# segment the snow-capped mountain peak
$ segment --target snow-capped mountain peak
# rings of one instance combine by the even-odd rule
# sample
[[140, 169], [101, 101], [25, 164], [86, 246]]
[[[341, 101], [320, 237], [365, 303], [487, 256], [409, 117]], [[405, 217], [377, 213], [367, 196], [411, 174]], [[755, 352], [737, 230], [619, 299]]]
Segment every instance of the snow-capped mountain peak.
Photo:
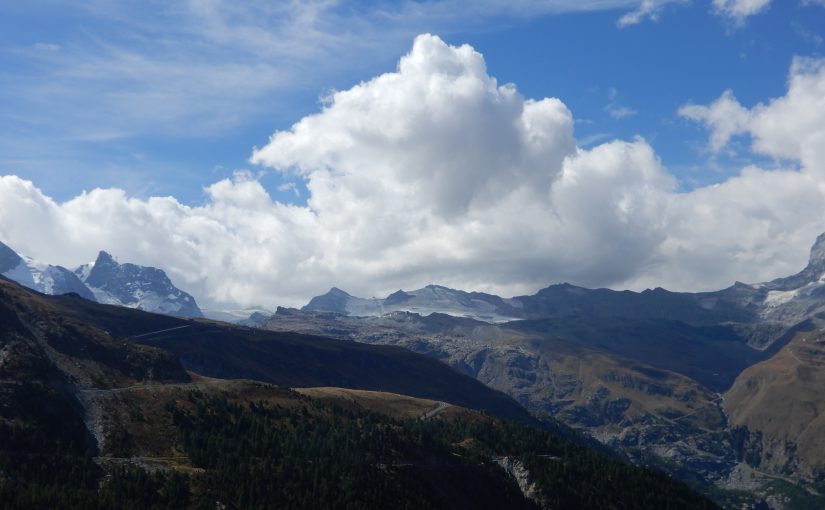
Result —
[[193, 297], [175, 286], [162, 269], [128, 263], [121, 264], [111, 255], [105, 251], [100, 251], [95, 261], [77, 268], [74, 273], [91, 289], [97, 301], [104, 303], [120, 305], [154, 312], [180, 316], [202, 317], [202, 313]]

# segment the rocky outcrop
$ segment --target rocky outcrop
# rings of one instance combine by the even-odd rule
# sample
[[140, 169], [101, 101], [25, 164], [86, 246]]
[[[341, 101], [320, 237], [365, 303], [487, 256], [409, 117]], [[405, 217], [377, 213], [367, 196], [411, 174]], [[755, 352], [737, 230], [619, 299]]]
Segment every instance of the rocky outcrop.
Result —
[[504, 469], [507, 473], [515, 479], [523, 495], [542, 509], [547, 508], [547, 504], [546, 499], [539, 488], [531, 479], [530, 474], [522, 462], [515, 457], [511, 456], [493, 458], [494, 462]]

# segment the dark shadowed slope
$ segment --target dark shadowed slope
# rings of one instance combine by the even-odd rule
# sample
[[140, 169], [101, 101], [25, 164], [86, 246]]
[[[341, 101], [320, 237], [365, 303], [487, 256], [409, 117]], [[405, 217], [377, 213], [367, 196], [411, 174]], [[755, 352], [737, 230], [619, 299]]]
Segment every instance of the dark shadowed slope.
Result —
[[330, 386], [385, 391], [445, 401], [471, 408], [484, 410], [496, 415], [513, 419], [530, 420], [528, 413], [509, 397], [431, 358], [395, 346], [377, 346], [293, 333], [280, 333], [207, 323], [195, 323], [188, 327], [136, 338], [138, 342], [163, 348], [175, 354], [188, 369], [210, 377], [255, 379], [289, 387]]
[[350, 388], [386, 391], [439, 400], [489, 412], [495, 415], [527, 421], [531, 419], [528, 413], [511, 398], [435, 360], [398, 347], [370, 345], [291, 333], [270, 332], [206, 321], [176, 318], [121, 307], [102, 305], [71, 295], [52, 297], [33, 292], [7, 280], [0, 280], [3, 299], [14, 310], [27, 310], [27, 321], [33, 324], [49, 317], [48, 335], [55, 336], [60, 331], [62, 345], [76, 355], [95, 356], [97, 344], [82, 348], [90, 334], [103, 341], [139, 349], [142, 345], [158, 347], [172, 354], [187, 369], [210, 377], [255, 379], [285, 386], [338, 386]]

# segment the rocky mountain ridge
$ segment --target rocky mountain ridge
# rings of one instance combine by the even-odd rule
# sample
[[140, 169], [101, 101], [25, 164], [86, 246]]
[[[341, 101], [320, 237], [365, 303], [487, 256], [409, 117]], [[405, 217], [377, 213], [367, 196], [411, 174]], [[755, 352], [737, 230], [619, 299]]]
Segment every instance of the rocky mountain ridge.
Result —
[[[647, 289], [641, 292], [612, 290], [604, 288], [590, 289], [565, 283], [551, 285], [533, 294], [507, 298], [480, 292], [468, 292], [432, 284], [414, 291], [399, 290], [383, 298], [360, 298], [334, 287], [325, 294], [314, 297], [300, 310], [310, 312], [332, 312], [355, 317], [376, 317], [393, 312], [409, 312], [424, 315], [440, 313], [492, 323], [499, 323], [523, 319], [551, 319], [580, 316], [675, 320], [698, 325], [729, 323], [763, 323], [788, 327], [810, 318], [819, 319], [820, 312], [825, 312], [825, 232], [817, 238], [810, 251], [808, 264], [797, 274], [762, 283], [748, 284], [737, 282], [730, 287], [718, 291], [693, 293], [669, 291], [663, 288]], [[763, 349], [770, 344], [763, 341], [756, 346]]]
[[340, 289], [333, 287], [325, 294], [313, 298], [301, 310], [311, 312], [317, 311], [332, 312], [361, 317], [373, 317], [397, 311], [403, 311], [428, 315], [432, 313], [445, 313], [460, 317], [466, 317], [493, 323], [504, 322], [522, 317], [518, 301], [508, 300], [489, 294], [477, 292], [465, 292], [438, 285], [430, 285], [413, 291], [398, 290], [384, 298], [361, 298], [353, 296]]
[[751, 322], [760, 317], [759, 304], [767, 295], [767, 291], [759, 291], [760, 287], [737, 283], [732, 287], [716, 292], [694, 293], [673, 292], [660, 288], [636, 292], [627, 290], [619, 291], [605, 288], [593, 289], [563, 283], [550, 285], [533, 294], [506, 298], [486, 293], [461, 291], [438, 285], [430, 285], [414, 291], [399, 290], [383, 298], [360, 298], [334, 287], [325, 294], [314, 297], [300, 310], [308, 312], [330, 312], [355, 317], [376, 317], [395, 312], [417, 313], [424, 316], [437, 313], [492, 323], [503, 323], [515, 320], [556, 319], [585, 316], [608, 318], [613, 317], [677, 320], [698, 325], [717, 324], [723, 322]]

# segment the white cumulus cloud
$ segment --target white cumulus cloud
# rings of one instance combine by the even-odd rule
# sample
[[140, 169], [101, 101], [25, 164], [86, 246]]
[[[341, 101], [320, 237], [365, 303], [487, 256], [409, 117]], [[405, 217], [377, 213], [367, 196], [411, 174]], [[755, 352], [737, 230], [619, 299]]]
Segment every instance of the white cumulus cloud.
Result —
[[715, 101], [709, 105], [687, 104], [679, 109], [679, 113], [682, 117], [702, 123], [711, 130], [711, 136], [709, 142], [709, 147], [712, 152], [718, 152], [725, 147], [733, 136], [745, 133], [751, 117], [750, 112], [741, 105], [734, 96], [732, 90], [727, 90]]
[[[750, 109], [741, 107], [730, 92], [709, 106], [694, 105], [683, 113], [708, 125], [720, 148], [736, 134], [751, 134], [754, 150], [793, 161], [793, 167], [781, 171], [749, 167], [727, 182], [684, 193], [645, 140], [612, 141], [584, 149], [575, 145], [573, 115], [559, 98], [525, 99], [513, 84], [499, 84], [487, 71], [483, 56], [468, 46], [451, 47], [433, 35], [421, 35], [395, 70], [331, 95], [321, 110], [272, 135], [268, 143], [254, 151], [252, 161], [303, 181], [309, 197], [305, 206], [287, 205], [274, 200], [254, 175], [245, 171], [207, 187], [205, 204], [187, 207], [171, 196], [137, 200], [116, 189], [96, 189], [59, 204], [44, 194], [32, 183], [13, 176], [0, 177], [0, 239], [22, 252], [44, 260], [70, 266], [91, 260], [99, 249], [107, 249], [124, 260], [164, 267], [177, 283], [208, 305], [297, 305], [335, 285], [360, 295], [380, 295], [399, 288], [415, 288], [431, 283], [511, 295], [565, 280], [584, 285], [640, 288], [655, 285], [687, 290], [719, 288], [738, 280], [761, 281], [800, 269], [813, 238], [825, 228], [825, 191], [822, 176], [822, 88], [825, 84], [821, 61], [799, 60], [793, 65], [787, 95]], [[718, 104], [742, 114], [736, 125], [723, 127]]]
[[655, 21], [658, 19], [659, 12], [665, 2], [654, 0], [642, 0], [638, 7], [636, 9], [625, 14], [618, 19], [617, 24], [620, 28], [638, 24], [646, 19], [648, 19]]
[[725, 91], [720, 98], [707, 106], [690, 104], [682, 107], [678, 112], [684, 117], [703, 123], [710, 131], [710, 148], [716, 152], [725, 147], [734, 135], [750, 135], [754, 152], [777, 158], [798, 161], [809, 172], [825, 174], [825, 59], [797, 58], [792, 64], [788, 80], [788, 91], [786, 95], [747, 109], [738, 102], [731, 91]]

